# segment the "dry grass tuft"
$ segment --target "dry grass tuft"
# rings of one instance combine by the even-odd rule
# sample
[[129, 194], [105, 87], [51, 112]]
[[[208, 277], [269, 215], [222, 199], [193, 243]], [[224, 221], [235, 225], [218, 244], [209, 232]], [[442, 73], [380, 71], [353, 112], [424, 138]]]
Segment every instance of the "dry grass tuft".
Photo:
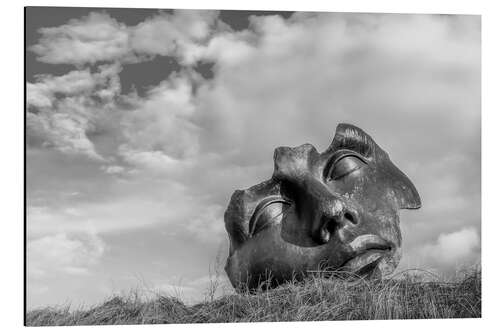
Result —
[[397, 319], [460, 318], [481, 318], [481, 272], [476, 270], [462, 274], [451, 281], [424, 278], [407, 272], [391, 279], [374, 281], [325, 278], [316, 275], [302, 282], [292, 282], [270, 291], [253, 294], [249, 293], [227, 295], [217, 299], [209, 297], [207, 301], [188, 307], [175, 297], [160, 295], [153, 300], [143, 301], [135, 292], [126, 297], [115, 297], [91, 309], [70, 311], [68, 307], [64, 308], [48, 308], [33, 310], [27, 313], [26, 320], [27, 326], [143, 324], [244, 322], [348, 320]]

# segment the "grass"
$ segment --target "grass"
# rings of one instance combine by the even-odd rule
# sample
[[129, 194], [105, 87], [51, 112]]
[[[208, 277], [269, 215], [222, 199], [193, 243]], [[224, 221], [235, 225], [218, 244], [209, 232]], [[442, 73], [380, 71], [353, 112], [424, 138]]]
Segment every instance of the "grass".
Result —
[[[476, 270], [459, 274], [453, 280], [435, 279], [423, 278], [421, 274], [416, 277], [410, 270], [388, 280], [347, 280], [314, 276], [302, 282], [292, 282], [270, 291], [253, 294], [249, 293], [227, 295], [214, 299], [213, 294], [207, 297], [207, 301], [188, 307], [174, 296], [158, 295], [152, 300], [144, 300], [136, 292], [124, 297], [114, 297], [90, 309], [72, 311], [68, 308], [43, 308], [29, 311], [26, 316], [26, 326], [89, 325], [192, 323], [253, 322], [349, 320], [392, 319], [467, 318], [481, 318], [481, 272]], [[215, 292], [215, 287], [210, 292]]]

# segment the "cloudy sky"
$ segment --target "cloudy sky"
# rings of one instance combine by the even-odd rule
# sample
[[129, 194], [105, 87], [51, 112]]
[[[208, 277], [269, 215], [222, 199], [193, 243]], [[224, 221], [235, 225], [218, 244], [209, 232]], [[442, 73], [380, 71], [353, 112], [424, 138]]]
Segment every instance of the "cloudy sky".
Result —
[[67, 8], [28, 8], [26, 18], [27, 103], [26, 107], [28, 307], [61, 303], [92, 304], [121, 291], [137, 287], [174, 293], [189, 301], [200, 300], [212, 275], [222, 266], [228, 252], [222, 215], [232, 192], [269, 178], [273, 169], [272, 157], [275, 146], [294, 146], [309, 142], [321, 150], [329, 146], [338, 122], [349, 122], [366, 130], [390, 155], [392, 160], [413, 180], [423, 200], [422, 210], [401, 212], [404, 249], [400, 269], [418, 267], [449, 275], [461, 266], [480, 262], [480, 68], [480, 16], [306, 13]]

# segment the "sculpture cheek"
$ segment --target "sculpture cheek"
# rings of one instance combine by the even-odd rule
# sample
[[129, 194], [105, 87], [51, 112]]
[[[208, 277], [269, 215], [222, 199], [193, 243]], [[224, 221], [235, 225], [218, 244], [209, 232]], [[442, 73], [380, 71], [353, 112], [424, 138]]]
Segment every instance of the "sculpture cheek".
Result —
[[401, 243], [401, 234], [399, 226], [399, 219], [397, 211], [387, 210], [386, 211], [380, 212], [378, 216], [378, 225], [377, 227], [379, 231], [380, 236], [394, 244], [396, 247], [400, 247]]
[[331, 191], [338, 194], [338, 195], [342, 196], [348, 200], [356, 200], [364, 197], [366, 183], [362, 179], [358, 178], [353, 179], [353, 177], [348, 177], [339, 181], [333, 181], [328, 183], [328, 186]]
[[364, 204], [365, 210], [366, 212], [371, 214], [375, 214], [375, 211], [376, 213], [378, 207], [377, 202], [376, 200], [367, 200]]

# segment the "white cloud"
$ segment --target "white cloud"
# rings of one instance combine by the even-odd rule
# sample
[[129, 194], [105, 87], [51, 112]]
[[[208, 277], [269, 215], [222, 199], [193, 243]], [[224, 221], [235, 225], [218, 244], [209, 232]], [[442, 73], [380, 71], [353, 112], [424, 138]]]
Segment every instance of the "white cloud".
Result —
[[72, 19], [67, 24], [56, 27], [42, 28], [39, 31], [42, 36], [37, 44], [29, 48], [39, 56], [37, 59], [43, 62], [55, 64], [75, 64], [94, 63], [98, 61], [105, 61], [114, 60], [125, 56], [130, 51], [129, 44], [129, 35], [127, 27], [123, 24], [118, 22], [106, 13], [93, 12], [86, 16], [80, 19]]
[[[189, 77], [178, 75], [172, 75], [169, 79], [164, 81], [157, 86], [150, 90], [147, 98], [135, 100], [137, 107], [125, 114], [121, 120], [121, 127], [125, 141], [120, 148], [120, 153], [130, 162], [137, 161], [142, 164], [147, 161], [147, 154], [156, 167], [162, 160], [166, 162], [167, 167], [177, 159], [189, 157], [196, 153], [198, 148], [197, 135], [198, 128], [193, 122], [192, 117], [195, 110], [192, 92], [192, 83]], [[145, 153], [141, 155], [141, 151]]]
[[207, 205], [209, 206], [204, 206], [199, 209], [196, 215], [190, 222], [189, 224], [186, 224], [186, 231], [190, 234], [202, 241], [214, 241], [214, 239], [221, 239], [224, 233], [224, 228], [221, 228], [224, 214], [225, 207], [220, 205]]
[[57, 149], [66, 153], [79, 153], [84, 154], [94, 159], [101, 160], [102, 158], [95, 152], [93, 143], [87, 137], [85, 132], [89, 124], [88, 119], [64, 113], [58, 113], [45, 117], [28, 113], [27, 120], [27, 127], [34, 135], [38, 135], [43, 138], [44, 145], [52, 145]]
[[212, 38], [206, 47], [198, 48], [195, 50], [197, 54], [193, 55], [186, 52], [186, 58], [191, 58], [206, 59], [217, 62], [218, 66], [226, 69], [232, 66], [240, 66], [242, 61], [244, 61], [257, 54], [257, 50], [254, 44], [256, 39], [255, 34], [247, 30], [239, 32], [223, 32], [216, 35]]
[[[244, 154], [257, 155], [256, 149], [269, 151], [278, 144], [297, 145], [306, 140], [323, 147], [329, 143], [337, 122], [350, 121], [363, 127], [378, 140], [392, 143], [392, 152], [409, 155], [408, 145], [422, 140], [425, 146], [444, 144], [449, 140], [466, 141], [477, 134], [477, 126], [462, 125], [479, 122], [479, 64], [478, 39], [472, 41], [447, 34], [450, 28], [446, 20], [415, 16], [373, 16], [353, 17], [329, 14], [322, 14], [302, 21], [299, 16], [290, 23], [278, 17], [253, 18], [252, 22], [259, 35], [257, 46], [250, 56], [239, 58], [236, 65], [225, 66], [224, 52], [215, 60], [218, 65], [214, 82], [200, 90], [198, 115], [210, 129], [201, 140], [205, 145], [214, 144], [214, 150], [238, 146]], [[457, 52], [461, 49], [469, 49], [468, 56], [457, 64]], [[391, 31], [398, 31], [399, 40], [386, 41]], [[420, 135], [420, 126], [434, 128], [424, 136]], [[412, 120], [426, 119], [429, 123], [431, 118], [433, 123], [422, 124]], [[387, 119], [394, 119], [398, 126], [387, 123]], [[224, 46], [225, 53], [232, 53], [232, 48]], [[465, 77], [459, 83], [454, 77]], [[419, 39], [412, 38], [420, 32]], [[452, 111], [455, 119], [448, 117]], [[436, 142], [434, 135], [442, 138]], [[244, 42], [250, 48], [254, 44]], [[441, 32], [436, 36], [430, 33]]]
[[[40, 75], [35, 83], [27, 83], [27, 127], [28, 141], [48, 146], [54, 146], [57, 150], [67, 153], [82, 154], [96, 160], [104, 160], [95, 149], [94, 144], [88, 137], [88, 133], [96, 129], [101, 124], [100, 119], [106, 116], [106, 110], [114, 106], [114, 98], [120, 91], [118, 73], [122, 68], [117, 64], [100, 66], [97, 72], [91, 73], [89, 69], [76, 70], [62, 76]], [[36, 112], [31, 112], [29, 108], [35, 108]]]
[[43, 28], [38, 30], [42, 36], [36, 45], [31, 46], [30, 50], [38, 55], [37, 61], [55, 64], [70, 64], [81, 65], [89, 63], [93, 64], [99, 61], [110, 61], [133, 62], [140, 61], [141, 56], [153, 56], [160, 55], [178, 56], [183, 63], [193, 64], [198, 60], [197, 52], [207, 40], [213, 28], [228, 29], [223, 23], [216, 20], [218, 11], [175, 10], [173, 14], [160, 13], [132, 27], [128, 27], [104, 12], [92, 12], [87, 16], [77, 19], [72, 19], [66, 24], [57, 27]]
[[[96, 72], [92, 73], [89, 67], [87, 68], [71, 71], [61, 76], [55, 76], [47, 74], [36, 75], [36, 83], [27, 83], [27, 99], [28, 105], [40, 108], [48, 106], [52, 106], [52, 102], [58, 99], [56, 93], [65, 97], [70, 96], [87, 96], [105, 89], [112, 91], [113, 96], [120, 92], [119, 79], [116, 83], [118, 72], [122, 69], [117, 63], [110, 65], [101, 65]], [[44, 99], [40, 95], [52, 101], [51, 103], [39, 103], [37, 99]]]
[[146, 151], [130, 150], [122, 147], [120, 152], [125, 162], [131, 164], [135, 167], [148, 172], [152, 171], [158, 173], [169, 173], [175, 171], [184, 165], [180, 160], [173, 158], [161, 151]]
[[[175, 182], [147, 180], [143, 178], [138, 182], [136, 178], [129, 182], [125, 181], [115, 184], [114, 195], [103, 200], [88, 202], [76, 201], [69, 211], [66, 205], [61, 206], [57, 205], [40, 207], [32, 205], [28, 207], [27, 216], [29, 223], [28, 233], [36, 237], [53, 233], [62, 233], [67, 232], [80, 233], [92, 230], [97, 233], [102, 233], [148, 227], [158, 223], [175, 227], [189, 222], [198, 212], [192, 208], [196, 200], [186, 191], [184, 186]], [[144, 186], [150, 190], [145, 190]]]
[[198, 58], [198, 53], [202, 48], [212, 30], [216, 25], [217, 11], [176, 10], [173, 14], [160, 14], [139, 24], [131, 30], [131, 46], [135, 53], [142, 53], [150, 55], [177, 56], [180, 62], [187, 64], [194, 64]]
[[104, 253], [105, 249], [105, 244], [97, 235], [89, 233], [69, 235], [65, 233], [60, 233], [41, 237], [27, 242], [27, 250], [28, 276], [35, 279], [60, 274], [67, 274], [74, 275], [89, 274], [91, 267], [96, 265]]
[[61, 93], [67, 95], [71, 95], [84, 94], [90, 92], [95, 87], [97, 83], [94, 76], [93, 76], [88, 68], [83, 70], [75, 70], [61, 76], [41, 75], [37, 77], [37, 84], [28, 84], [28, 90], [39, 91], [46, 95], [50, 95], [52, 98], [55, 93]]
[[467, 227], [453, 232], [440, 234], [435, 242], [426, 244], [421, 247], [417, 250], [417, 254], [423, 262], [431, 263], [435, 267], [457, 268], [462, 265], [472, 264], [479, 259], [479, 253], [480, 239], [477, 230], [472, 227]]
[[106, 172], [106, 173], [111, 174], [120, 174], [124, 172], [125, 170], [125, 168], [121, 166], [117, 165], [112, 165], [108, 166], [104, 166], [100, 168]]

